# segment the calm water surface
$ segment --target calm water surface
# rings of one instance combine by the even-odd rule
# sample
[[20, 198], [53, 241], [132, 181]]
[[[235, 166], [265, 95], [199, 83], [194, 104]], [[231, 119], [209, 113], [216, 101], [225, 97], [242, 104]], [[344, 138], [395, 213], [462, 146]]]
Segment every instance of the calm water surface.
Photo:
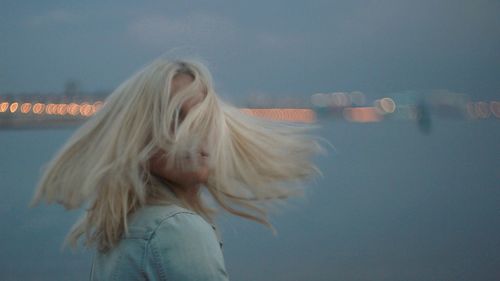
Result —
[[[499, 280], [500, 270], [500, 121], [491, 119], [478, 121], [434, 120], [429, 135], [423, 134], [414, 123], [407, 121], [388, 121], [372, 124], [355, 124], [323, 119], [320, 133], [336, 147], [326, 156], [317, 158], [317, 162], [324, 174], [323, 178], [308, 184], [307, 196], [292, 203], [271, 217], [279, 233], [275, 238], [265, 227], [224, 215], [218, 220], [223, 234], [226, 264], [232, 280], [475, 280]], [[60, 206], [41, 206], [31, 209], [27, 207], [42, 167], [71, 134], [74, 130], [36, 130], [0, 131], [0, 181], [2, 192], [0, 199], [0, 280], [88, 280], [91, 252], [61, 250], [61, 244], [68, 230], [79, 215], [79, 211], [67, 212]]]

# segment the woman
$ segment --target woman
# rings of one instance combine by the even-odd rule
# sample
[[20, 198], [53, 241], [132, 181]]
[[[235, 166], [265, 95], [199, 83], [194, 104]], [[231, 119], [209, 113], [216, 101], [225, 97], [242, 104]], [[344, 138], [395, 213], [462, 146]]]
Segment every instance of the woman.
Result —
[[259, 222], [272, 228], [268, 221], [266, 208], [273, 199], [282, 199], [298, 193], [299, 189], [289, 187], [290, 183], [304, 179], [319, 172], [309, 159], [312, 154], [319, 151], [320, 147], [315, 140], [307, 135], [308, 127], [270, 121], [254, 118], [221, 101], [214, 91], [210, 74], [202, 64], [194, 61], [173, 61], [158, 59], [124, 82], [108, 97], [100, 111], [79, 128], [46, 169], [34, 197], [34, 203], [44, 200], [50, 203], [57, 202], [71, 210], [85, 205], [86, 212], [69, 233], [66, 241], [75, 247], [82, 237], [85, 245], [97, 249], [91, 275], [92, 280], [228, 280], [221, 249], [212, 221], [216, 211], [206, 203], [208, 195], [223, 209], [233, 214]]

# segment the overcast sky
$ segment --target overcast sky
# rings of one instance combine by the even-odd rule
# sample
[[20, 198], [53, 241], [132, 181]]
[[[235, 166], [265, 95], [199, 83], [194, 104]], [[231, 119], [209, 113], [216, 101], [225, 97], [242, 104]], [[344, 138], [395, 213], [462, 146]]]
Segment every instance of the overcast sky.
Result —
[[317, 92], [350, 91], [362, 91], [369, 95], [379, 95], [409, 90], [445, 89], [468, 94], [478, 99], [498, 99], [500, 92], [500, 1], [486, 0], [419, 0], [261, 1], [10, 1], [0, 0], [0, 93], [39, 92], [61, 91], [67, 79], [77, 79], [85, 91], [111, 90], [144, 64], [161, 55], [198, 57], [204, 60], [212, 71], [218, 91], [227, 96], [243, 97], [255, 93], [274, 95], [308, 96]]

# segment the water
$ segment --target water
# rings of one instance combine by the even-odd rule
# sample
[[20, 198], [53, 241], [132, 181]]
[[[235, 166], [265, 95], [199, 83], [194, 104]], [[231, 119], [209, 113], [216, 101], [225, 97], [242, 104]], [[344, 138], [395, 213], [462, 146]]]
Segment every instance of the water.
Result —
[[[318, 157], [317, 161], [325, 176], [309, 184], [306, 198], [292, 201], [291, 205], [271, 218], [279, 233], [275, 238], [264, 226], [223, 215], [219, 221], [223, 236], [226, 265], [232, 280], [496, 280], [500, 275], [500, 166], [500, 122], [496, 120], [464, 121], [439, 119], [433, 121], [430, 135], [423, 134], [413, 122], [395, 120], [372, 124], [357, 124], [323, 120], [321, 134], [336, 147], [326, 157]], [[3, 193], [0, 197], [0, 280], [88, 280], [92, 253], [80, 250], [75, 252], [60, 249], [64, 236], [80, 213], [64, 211], [60, 206], [40, 206], [33, 209], [27, 208], [42, 167], [73, 132], [65, 130], [0, 131], [0, 182]]]

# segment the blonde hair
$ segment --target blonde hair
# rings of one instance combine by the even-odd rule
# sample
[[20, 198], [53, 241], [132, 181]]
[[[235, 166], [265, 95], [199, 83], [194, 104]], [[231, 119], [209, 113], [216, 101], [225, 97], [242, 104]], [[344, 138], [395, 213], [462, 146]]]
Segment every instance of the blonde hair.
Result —
[[[149, 171], [149, 159], [160, 149], [167, 151], [174, 165], [187, 153], [193, 153], [202, 140], [209, 140], [210, 175], [205, 186], [215, 201], [224, 209], [233, 214], [268, 225], [266, 202], [272, 199], [283, 199], [295, 194], [299, 189], [286, 186], [292, 182], [305, 179], [320, 172], [309, 158], [322, 149], [314, 137], [309, 136], [309, 126], [277, 122], [255, 118], [220, 100], [214, 91], [210, 73], [201, 63], [189, 60], [171, 61], [161, 58], [148, 65], [123, 83], [107, 98], [102, 109], [80, 127], [48, 165], [38, 185], [33, 204], [43, 200], [49, 203], [60, 203], [68, 209], [76, 209], [87, 203], [87, 209], [81, 220], [77, 222], [67, 237], [67, 242], [74, 246], [83, 235], [87, 246], [96, 246], [101, 250], [107, 250], [116, 245], [127, 228], [127, 216], [145, 204], [181, 204], [192, 209], [211, 221], [214, 210], [205, 206], [200, 193], [196, 202], [190, 204], [168, 192], [164, 184]], [[183, 121], [179, 123], [179, 109], [186, 100], [199, 93], [199, 89], [204, 89], [206, 97], [192, 109]], [[171, 95], [172, 78], [180, 72], [193, 76], [193, 82], [178, 94]]]

